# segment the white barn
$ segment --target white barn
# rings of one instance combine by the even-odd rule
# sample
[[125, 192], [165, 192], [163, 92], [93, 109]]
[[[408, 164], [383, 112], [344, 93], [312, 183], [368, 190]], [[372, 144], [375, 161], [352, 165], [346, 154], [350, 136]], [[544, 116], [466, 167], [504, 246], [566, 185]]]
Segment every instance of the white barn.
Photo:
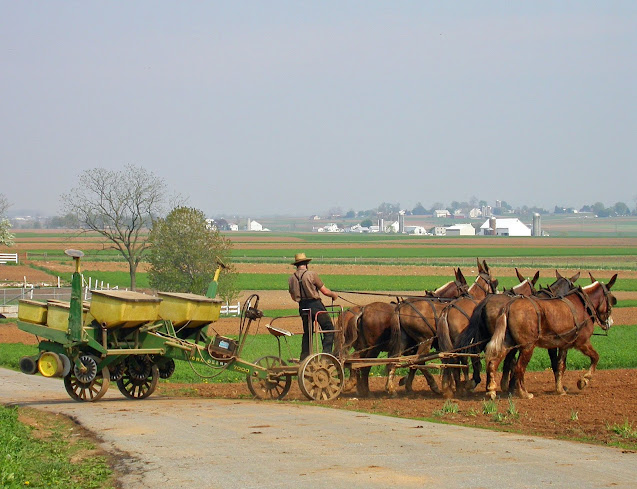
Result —
[[457, 224], [452, 226], [446, 227], [446, 236], [475, 236], [475, 228], [470, 224]]
[[426, 230], [423, 226], [405, 226], [404, 231], [405, 229], [405, 233], [412, 235], [426, 235], [428, 234]]
[[[495, 235], [500, 236], [531, 236], [531, 229], [517, 218], [497, 218], [495, 225]], [[484, 222], [480, 229], [480, 235], [491, 235], [491, 225], [490, 223], [491, 219]]]

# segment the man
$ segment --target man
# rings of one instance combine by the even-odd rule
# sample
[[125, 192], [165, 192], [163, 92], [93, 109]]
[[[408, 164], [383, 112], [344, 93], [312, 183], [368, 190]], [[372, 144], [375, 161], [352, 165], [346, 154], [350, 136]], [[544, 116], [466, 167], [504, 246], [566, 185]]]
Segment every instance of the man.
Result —
[[[310, 349], [310, 335], [316, 318], [322, 331], [329, 331], [334, 329], [329, 314], [324, 312], [317, 315], [318, 311], [326, 311], [320, 297], [320, 292], [334, 300], [338, 299], [338, 295], [326, 287], [316, 272], [308, 270], [308, 264], [312, 259], [306, 257], [305, 253], [297, 253], [292, 265], [296, 266], [296, 271], [289, 277], [289, 292], [292, 299], [299, 304], [299, 312], [303, 321], [303, 331], [301, 361], [309, 355]], [[330, 332], [322, 334], [322, 347], [324, 353], [332, 353], [334, 333]]]

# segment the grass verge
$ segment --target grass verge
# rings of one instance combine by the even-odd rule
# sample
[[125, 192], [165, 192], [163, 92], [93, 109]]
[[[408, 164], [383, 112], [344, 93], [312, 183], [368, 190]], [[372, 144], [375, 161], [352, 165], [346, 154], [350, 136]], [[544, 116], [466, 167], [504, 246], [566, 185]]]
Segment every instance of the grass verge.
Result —
[[26, 487], [59, 489], [107, 489], [116, 487], [115, 477], [105, 456], [97, 450], [95, 444], [75, 425], [64, 416], [55, 416], [32, 409], [0, 406], [0, 487], [7, 489], [22, 488]]

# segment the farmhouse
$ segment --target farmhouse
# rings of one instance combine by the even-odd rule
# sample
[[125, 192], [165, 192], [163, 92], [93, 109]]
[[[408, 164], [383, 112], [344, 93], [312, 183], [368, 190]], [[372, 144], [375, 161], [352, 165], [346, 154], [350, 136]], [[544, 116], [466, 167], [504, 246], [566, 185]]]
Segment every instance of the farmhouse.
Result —
[[480, 235], [514, 236], [531, 236], [531, 229], [517, 218], [492, 218], [485, 221], [480, 228]]
[[443, 218], [450, 217], [451, 214], [450, 213], [447, 209], [440, 209], [438, 210], [434, 210], [434, 217], [439, 218]]
[[457, 225], [450, 226], [445, 229], [446, 236], [471, 236], [475, 235], [475, 228], [470, 224], [455, 224]]

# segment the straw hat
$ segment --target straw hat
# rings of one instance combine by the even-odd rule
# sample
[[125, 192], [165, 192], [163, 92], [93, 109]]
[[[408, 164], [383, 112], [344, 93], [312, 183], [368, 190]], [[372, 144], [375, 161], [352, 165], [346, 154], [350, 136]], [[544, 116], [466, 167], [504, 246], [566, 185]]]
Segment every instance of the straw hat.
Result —
[[296, 254], [295, 255], [294, 262], [291, 264], [296, 266], [301, 264], [303, 263], [307, 263], [311, 261], [311, 258], [307, 258], [305, 254], [306, 253], [298, 253]]

